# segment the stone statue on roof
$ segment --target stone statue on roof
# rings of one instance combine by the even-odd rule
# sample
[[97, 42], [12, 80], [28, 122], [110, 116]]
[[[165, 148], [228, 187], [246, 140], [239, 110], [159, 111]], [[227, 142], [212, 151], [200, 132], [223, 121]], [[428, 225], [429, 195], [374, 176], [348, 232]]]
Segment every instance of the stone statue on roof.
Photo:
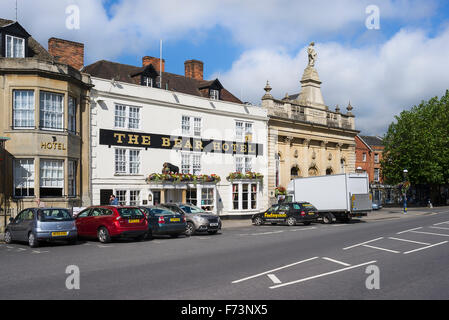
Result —
[[317, 54], [314, 48], [315, 43], [313, 42], [311, 42], [308, 48], [308, 57], [309, 61], [308, 66], [310, 67], [314, 67], [317, 59]]

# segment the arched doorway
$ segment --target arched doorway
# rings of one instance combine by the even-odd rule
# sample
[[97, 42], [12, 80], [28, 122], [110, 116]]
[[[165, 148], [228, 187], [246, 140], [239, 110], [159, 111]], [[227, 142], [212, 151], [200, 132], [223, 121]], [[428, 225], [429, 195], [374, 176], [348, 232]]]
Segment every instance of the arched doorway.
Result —
[[334, 173], [332, 167], [330, 167], [326, 169], [326, 175], [333, 175]]

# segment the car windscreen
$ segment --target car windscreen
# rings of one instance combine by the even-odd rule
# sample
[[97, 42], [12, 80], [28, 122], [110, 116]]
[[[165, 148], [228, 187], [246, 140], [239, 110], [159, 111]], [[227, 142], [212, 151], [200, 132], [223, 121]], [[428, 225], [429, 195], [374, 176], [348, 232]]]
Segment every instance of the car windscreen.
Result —
[[157, 208], [153, 208], [149, 209], [149, 210], [152, 215], [164, 216], [167, 215], [180, 215], [180, 214], [173, 211], [167, 210], [169, 209]]
[[42, 222], [61, 221], [69, 221], [73, 220], [73, 219], [68, 210], [60, 209], [40, 209], [38, 213], [38, 220]]
[[312, 211], [317, 211], [316, 206], [315, 208], [312, 204], [308, 203], [303, 203], [302, 206], [305, 210]]
[[122, 218], [144, 218], [144, 213], [138, 208], [118, 208], [117, 210]]
[[190, 214], [198, 214], [205, 213], [205, 211], [197, 207], [184, 205], [181, 205], [179, 206], [185, 213]]

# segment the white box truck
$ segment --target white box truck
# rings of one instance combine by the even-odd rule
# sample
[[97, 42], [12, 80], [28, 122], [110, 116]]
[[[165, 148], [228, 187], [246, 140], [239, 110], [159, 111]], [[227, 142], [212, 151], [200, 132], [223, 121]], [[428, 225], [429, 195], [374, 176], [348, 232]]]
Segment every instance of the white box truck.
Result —
[[296, 202], [304, 201], [309, 202], [316, 207], [324, 223], [331, 223], [337, 220], [346, 222], [350, 221], [352, 217], [359, 216], [365, 216], [368, 212], [372, 211], [372, 196], [369, 189], [369, 181], [367, 173], [351, 173], [349, 174], [342, 174], [303, 178], [298, 178], [291, 181], [288, 186], [287, 191], [288, 192], [287, 201]]

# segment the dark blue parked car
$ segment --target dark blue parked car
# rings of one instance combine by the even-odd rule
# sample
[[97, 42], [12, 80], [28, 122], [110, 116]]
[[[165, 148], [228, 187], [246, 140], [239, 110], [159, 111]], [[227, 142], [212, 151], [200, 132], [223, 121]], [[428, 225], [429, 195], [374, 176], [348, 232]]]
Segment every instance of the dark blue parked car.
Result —
[[178, 237], [180, 235], [185, 233], [186, 229], [186, 220], [185, 216], [170, 210], [164, 207], [152, 206], [147, 207], [140, 207], [146, 214], [149, 225], [148, 233], [147, 234], [147, 238], [150, 239], [155, 235], [168, 235], [174, 238]]
[[9, 223], [6, 228], [5, 233], [5, 242], [8, 244], [14, 241], [21, 241], [28, 242], [30, 247], [38, 247], [40, 241], [47, 241], [64, 240], [72, 244], [76, 243], [77, 239], [77, 229], [75, 223], [75, 221], [67, 209], [51, 208], [29, 208], [20, 212], [15, 218], [11, 218]]

